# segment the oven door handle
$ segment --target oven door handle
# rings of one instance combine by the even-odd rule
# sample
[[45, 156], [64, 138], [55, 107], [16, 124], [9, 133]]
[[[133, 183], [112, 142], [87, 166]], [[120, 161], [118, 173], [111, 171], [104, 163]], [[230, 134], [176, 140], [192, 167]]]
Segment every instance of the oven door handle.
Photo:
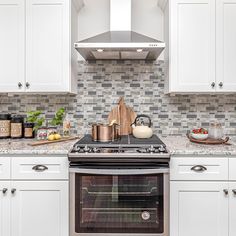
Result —
[[153, 168], [147, 169], [107, 169], [99, 169], [79, 168], [70, 168], [70, 173], [86, 174], [93, 175], [145, 175], [158, 174], [162, 174], [169, 173], [169, 169], [168, 168], [158, 169]]

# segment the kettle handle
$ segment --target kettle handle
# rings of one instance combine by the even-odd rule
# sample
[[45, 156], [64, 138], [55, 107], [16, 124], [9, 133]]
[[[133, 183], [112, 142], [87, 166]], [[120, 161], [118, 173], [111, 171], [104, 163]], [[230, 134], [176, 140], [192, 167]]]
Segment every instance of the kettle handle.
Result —
[[142, 117], [147, 118], [148, 118], [149, 122], [148, 128], [149, 126], [149, 129], [152, 125], [151, 118], [147, 115], [141, 114], [143, 115], [138, 115], [135, 120], [133, 124], [137, 125], [135, 124], [137, 124], [137, 120]]

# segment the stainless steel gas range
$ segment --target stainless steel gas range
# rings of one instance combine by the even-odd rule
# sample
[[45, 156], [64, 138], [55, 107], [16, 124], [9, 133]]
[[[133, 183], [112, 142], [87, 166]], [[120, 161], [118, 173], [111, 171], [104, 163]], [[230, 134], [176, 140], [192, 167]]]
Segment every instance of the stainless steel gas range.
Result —
[[93, 142], [90, 135], [87, 135], [75, 144], [69, 154], [70, 168], [70, 236], [96, 236], [100, 235], [133, 236], [168, 236], [168, 231], [169, 219], [168, 215], [169, 201], [169, 160], [170, 156], [164, 143], [155, 135], [150, 139], [137, 139], [132, 136], [122, 136], [120, 140], [109, 143], [101, 143]]

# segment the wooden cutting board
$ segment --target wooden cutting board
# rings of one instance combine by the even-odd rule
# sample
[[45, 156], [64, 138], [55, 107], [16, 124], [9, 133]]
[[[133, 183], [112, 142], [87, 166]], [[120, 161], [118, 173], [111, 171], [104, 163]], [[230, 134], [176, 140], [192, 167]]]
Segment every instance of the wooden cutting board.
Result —
[[118, 103], [118, 105], [114, 108], [112, 110], [109, 114], [108, 118], [108, 122], [110, 123], [114, 120], [116, 120], [116, 123], [120, 125], [120, 135], [127, 135], [132, 133], [132, 129], [131, 124], [134, 122], [137, 115], [136, 114], [131, 107], [130, 107], [126, 105], [123, 97], [121, 97]]
[[47, 141], [49, 140], [36, 141], [28, 144], [28, 145], [33, 146], [38, 146], [43, 145], [56, 143], [61, 142], [65, 142], [73, 140], [79, 139], [79, 137], [69, 137], [67, 138], [62, 138], [59, 140]]
[[195, 143], [201, 144], [212, 145], [217, 145], [221, 144], [230, 145], [232, 144], [228, 143], [229, 139], [229, 137], [227, 137], [224, 139], [213, 139], [209, 138], [204, 140], [199, 140], [193, 138], [193, 136], [192, 138], [190, 134], [187, 134], [188, 139], [192, 142]]

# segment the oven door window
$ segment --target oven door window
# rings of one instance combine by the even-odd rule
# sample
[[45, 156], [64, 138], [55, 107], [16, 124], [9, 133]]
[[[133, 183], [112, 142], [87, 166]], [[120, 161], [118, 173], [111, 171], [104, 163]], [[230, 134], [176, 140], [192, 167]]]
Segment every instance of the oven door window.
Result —
[[163, 194], [164, 190], [163, 179], [163, 174], [152, 175], [122, 176], [82, 175], [80, 174], [75, 174], [75, 233], [146, 233], [154, 233], [161, 234], [164, 230], [164, 202]]

